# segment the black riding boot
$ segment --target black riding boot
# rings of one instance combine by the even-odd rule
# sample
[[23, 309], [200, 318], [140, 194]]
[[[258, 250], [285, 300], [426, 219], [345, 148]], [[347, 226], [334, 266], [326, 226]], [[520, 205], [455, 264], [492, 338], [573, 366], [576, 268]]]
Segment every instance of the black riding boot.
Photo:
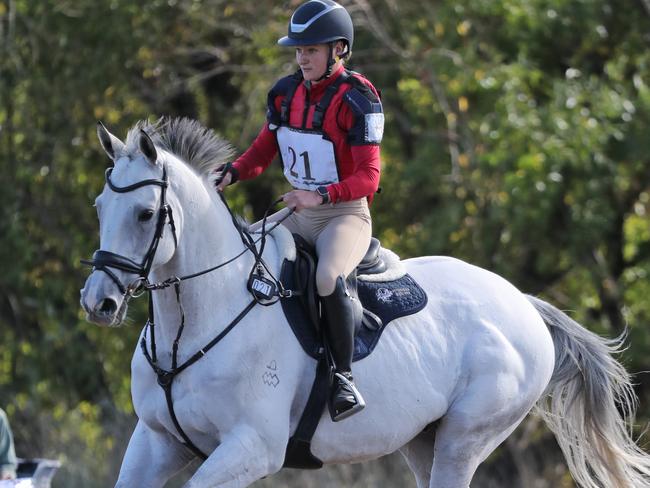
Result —
[[337, 280], [336, 287], [332, 294], [321, 298], [328, 326], [327, 332], [330, 348], [335, 364], [335, 374], [329, 400], [329, 409], [333, 421], [340, 421], [362, 410], [365, 406], [365, 402], [353, 382], [351, 371], [351, 366], [354, 344], [355, 311], [353, 301], [347, 291], [344, 279], [341, 275]]

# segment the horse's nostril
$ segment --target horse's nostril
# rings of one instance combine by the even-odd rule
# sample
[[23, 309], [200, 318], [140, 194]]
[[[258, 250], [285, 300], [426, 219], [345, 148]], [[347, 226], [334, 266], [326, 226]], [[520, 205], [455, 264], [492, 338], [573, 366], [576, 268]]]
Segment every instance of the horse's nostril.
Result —
[[105, 314], [114, 314], [117, 310], [117, 303], [112, 299], [108, 298], [103, 300], [102, 301], [98, 310], [102, 313]]

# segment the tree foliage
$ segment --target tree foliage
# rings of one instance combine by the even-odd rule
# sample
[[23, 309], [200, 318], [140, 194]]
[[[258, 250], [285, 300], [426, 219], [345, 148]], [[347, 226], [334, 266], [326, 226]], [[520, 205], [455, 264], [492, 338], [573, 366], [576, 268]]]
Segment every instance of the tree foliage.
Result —
[[[383, 147], [383, 190], [373, 207], [375, 234], [403, 257], [448, 253], [501, 273], [526, 292], [543, 294], [600, 333], [616, 336], [629, 326], [631, 345], [623, 360], [634, 371], [648, 370], [650, 267], [650, 48], [650, 6], [643, 0], [621, 4], [612, 0], [488, 0], [417, 2], [410, 0], [344, 0], [358, 28], [350, 68], [363, 72], [381, 89], [387, 123]], [[61, 457], [65, 464], [57, 486], [105, 486], [113, 480], [133, 419], [129, 390], [129, 363], [144, 312], [135, 310], [128, 328], [102, 331], [86, 323], [78, 305], [78, 293], [87, 272], [78, 262], [97, 246], [97, 224], [92, 202], [102, 186], [105, 160], [95, 139], [95, 121], [101, 119], [119, 135], [140, 118], [185, 114], [203, 121], [244, 151], [263, 123], [266, 92], [275, 79], [295, 69], [292, 55], [274, 45], [298, 1], [153, 0], [148, 2], [68, 0], [0, 0], [0, 339], [0, 395], [15, 426], [19, 455]], [[233, 187], [228, 196], [245, 216], [255, 219], [287, 187], [274, 167], [264, 177]], [[530, 452], [550, 439], [534, 430], [516, 437]], [[650, 415], [650, 382], [638, 375], [643, 419]], [[524, 464], [507, 445], [502, 451], [523, 487]]]

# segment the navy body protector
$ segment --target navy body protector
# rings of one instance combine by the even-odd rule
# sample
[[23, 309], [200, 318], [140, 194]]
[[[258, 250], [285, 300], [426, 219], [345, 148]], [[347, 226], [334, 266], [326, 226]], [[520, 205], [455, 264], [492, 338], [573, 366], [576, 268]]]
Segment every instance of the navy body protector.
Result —
[[[354, 76], [354, 72], [345, 69], [336, 80], [326, 88], [321, 100], [316, 104], [312, 121], [313, 130], [321, 130], [326, 112], [333, 98], [343, 83], [349, 83], [354, 88], [345, 93], [344, 99], [350, 106], [358, 121], [349, 133], [349, 139], [351, 143], [363, 144], [365, 130], [363, 125], [365, 113], [381, 113], [383, 109], [380, 100], [368, 86]], [[270, 129], [274, 130], [281, 125], [289, 125], [290, 109], [293, 98], [298, 87], [303, 81], [302, 72], [299, 70], [293, 75], [280, 79], [269, 92], [267, 99], [267, 119]], [[284, 96], [279, 111], [275, 108], [275, 100], [277, 96]]]

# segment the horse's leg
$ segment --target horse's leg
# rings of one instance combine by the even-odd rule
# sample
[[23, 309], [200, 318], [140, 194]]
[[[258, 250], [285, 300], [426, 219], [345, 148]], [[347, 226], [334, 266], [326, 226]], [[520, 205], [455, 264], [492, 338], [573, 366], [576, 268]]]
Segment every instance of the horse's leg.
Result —
[[116, 488], [130, 488], [134, 487], [143, 488], [160, 488], [165, 482], [189, 463], [194, 458], [181, 444], [168, 434], [154, 431], [147, 427], [142, 421], [138, 421], [130, 440], [122, 464]]
[[476, 353], [470, 362], [466, 386], [461, 390], [443, 417], [436, 431], [435, 448], [431, 475], [430, 488], [468, 488], [478, 466], [510, 435], [531, 409], [544, 388], [544, 382], [536, 378], [522, 377], [520, 368], [515, 367], [520, 356], [505, 348], [498, 348], [502, 356], [500, 362], [487, 360], [493, 355]]
[[417, 484], [417, 488], [429, 488], [434, 454], [435, 434], [433, 429], [427, 429], [414, 438], [408, 443], [399, 449], [416, 479]]
[[[445, 418], [436, 433], [435, 450], [429, 488], [468, 488], [477, 468], [515, 429], [525, 417], [525, 415], [501, 431], [495, 426], [488, 426], [482, 427], [474, 423], [478, 418], [467, 423], [468, 419]], [[499, 420], [498, 424], [503, 424]]]
[[283, 464], [286, 440], [277, 443], [271, 450], [267, 443], [252, 426], [241, 426], [224, 436], [220, 444], [200, 467], [183, 488], [241, 488], [246, 487], [265, 476], [279, 471]]
[[[435, 448], [430, 488], [468, 488], [477, 468], [519, 424], [534, 405], [544, 389], [548, 380], [543, 372], [552, 370], [547, 365], [515, 350], [497, 330], [486, 328], [485, 332], [476, 336], [474, 344], [468, 343], [467, 368], [463, 387], [456, 392], [455, 396], [436, 431]], [[527, 364], [528, 368], [525, 375], [521, 364]]]

